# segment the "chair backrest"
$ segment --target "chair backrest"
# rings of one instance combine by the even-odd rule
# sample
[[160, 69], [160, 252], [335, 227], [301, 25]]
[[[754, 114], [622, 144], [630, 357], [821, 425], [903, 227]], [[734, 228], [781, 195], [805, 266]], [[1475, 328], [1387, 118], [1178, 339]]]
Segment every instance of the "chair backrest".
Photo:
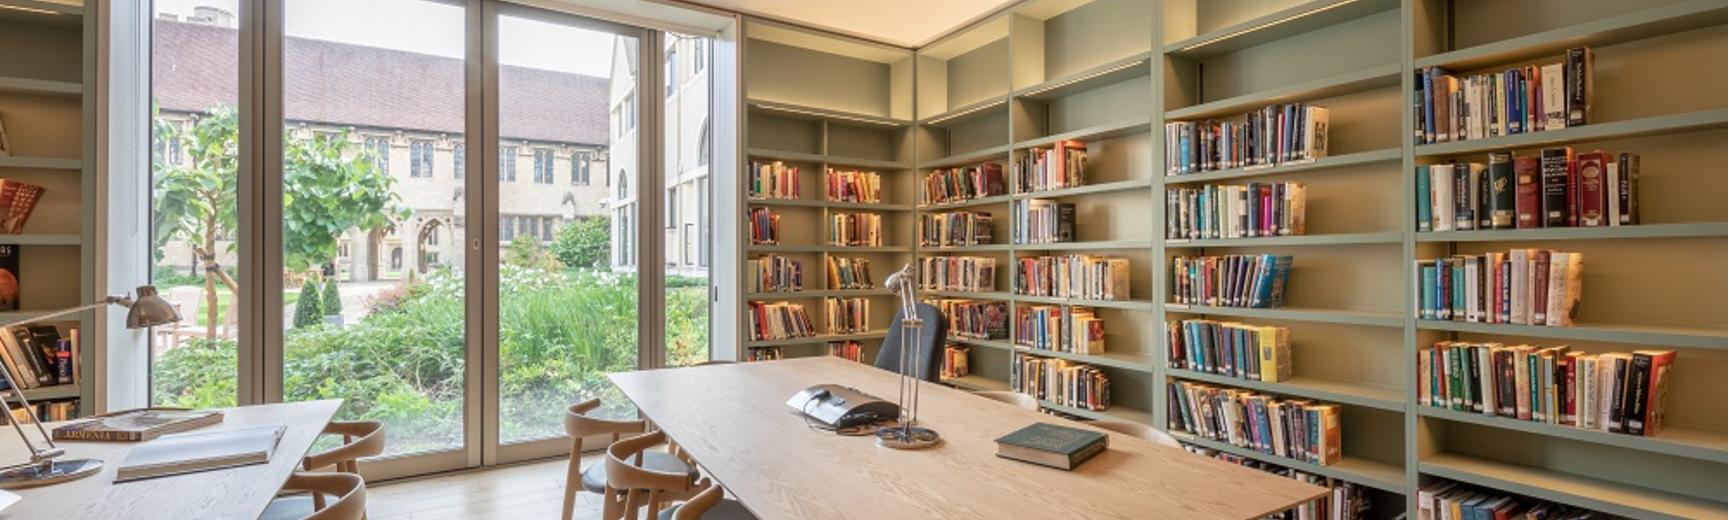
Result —
[[685, 502], [674, 512], [672, 520], [700, 520], [704, 514], [722, 502], [724, 498], [724, 489], [716, 483], [710, 482], [707, 487]]
[[607, 482], [603, 499], [602, 519], [608, 520], [636, 519], [643, 508], [647, 508], [646, 519], [658, 518], [660, 505], [669, 501], [689, 499], [707, 480], [699, 481], [688, 472], [662, 472], [643, 467], [643, 451], [667, 441], [664, 432], [656, 431], [614, 442], [607, 448], [605, 462]]
[[573, 439], [579, 439], [591, 436], [609, 434], [613, 435], [615, 440], [623, 434], [637, 434], [647, 431], [646, 422], [642, 420], [614, 420], [594, 417], [587, 415], [600, 407], [601, 403], [598, 398], [583, 401], [568, 407], [565, 422], [566, 433]]
[[1029, 395], [1017, 392], [1007, 391], [978, 391], [973, 394], [987, 398], [1011, 404], [1027, 410], [1035, 411], [1039, 410], [1039, 401]]
[[182, 286], [170, 288], [161, 293], [162, 297], [173, 305], [184, 319], [191, 320], [197, 314], [203, 295], [203, 286]]
[[366, 513], [366, 491], [363, 479], [357, 475], [346, 473], [327, 473], [295, 472], [282, 487], [286, 491], [308, 492], [321, 499], [324, 494], [336, 497], [334, 501], [317, 507], [305, 520], [362, 520]]
[[903, 349], [914, 349], [916, 361], [915, 372], [907, 375], [918, 376], [925, 381], [935, 381], [939, 380], [942, 357], [942, 343], [947, 335], [947, 321], [940, 309], [930, 304], [918, 303], [915, 308], [918, 318], [924, 323], [912, 345], [903, 345], [902, 330], [903, 314], [897, 309], [894, 314], [885, 339], [874, 362], [875, 367], [900, 373], [900, 357]]
[[303, 467], [307, 472], [334, 465], [337, 472], [358, 473], [357, 459], [381, 455], [385, 448], [385, 435], [382, 423], [375, 421], [331, 421], [322, 432], [326, 434], [343, 436], [343, 444], [334, 448], [306, 456], [303, 461]]
[[1088, 424], [1104, 429], [1136, 437], [1161, 445], [1180, 449], [1181, 445], [1174, 437], [1165, 432], [1145, 424], [1121, 421], [1106, 420], [1090, 421]]

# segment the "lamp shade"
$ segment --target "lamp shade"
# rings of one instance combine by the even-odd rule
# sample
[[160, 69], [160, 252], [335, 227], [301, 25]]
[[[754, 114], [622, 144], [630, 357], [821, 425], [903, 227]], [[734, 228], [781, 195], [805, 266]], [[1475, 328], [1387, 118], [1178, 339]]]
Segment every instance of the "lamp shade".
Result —
[[140, 329], [177, 322], [181, 320], [175, 306], [160, 296], [153, 285], [144, 285], [136, 289], [137, 296], [130, 306], [126, 319], [126, 328], [131, 329]]

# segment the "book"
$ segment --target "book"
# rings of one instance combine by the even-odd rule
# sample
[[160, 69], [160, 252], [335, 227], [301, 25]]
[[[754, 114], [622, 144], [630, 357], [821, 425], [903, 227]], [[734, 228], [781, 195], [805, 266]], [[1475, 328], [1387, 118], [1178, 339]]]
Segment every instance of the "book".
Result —
[[882, 182], [880, 174], [873, 172], [828, 168], [826, 172], [825, 199], [832, 202], [867, 203], [881, 203]]
[[996, 287], [996, 259], [987, 257], [955, 256], [938, 256], [919, 258], [918, 284], [919, 290], [930, 291], [957, 292], [983, 292], [994, 291]]
[[1006, 302], [994, 301], [981, 301], [958, 299], [935, 299], [927, 301], [938, 308], [949, 323], [948, 331], [949, 337], [956, 338], [994, 340], [1007, 338], [1008, 330], [1008, 312]]
[[1564, 227], [1570, 224], [1569, 213], [1570, 190], [1569, 181], [1573, 152], [1570, 147], [1556, 147], [1542, 150], [1540, 175], [1541, 187], [1541, 206], [1543, 214], [1543, 227]]
[[1129, 300], [1132, 295], [1130, 264], [1126, 258], [1119, 258], [1077, 254], [1060, 256], [1020, 257], [1014, 264], [1014, 293], [1019, 295], [1096, 300]]
[[1618, 181], [1616, 189], [1611, 195], [1617, 198], [1619, 210], [1614, 213], [1614, 221], [1619, 225], [1634, 225], [1640, 223], [1638, 195], [1638, 186], [1640, 174], [1640, 157], [1636, 154], [1623, 152], [1618, 155], [1614, 170]]
[[1008, 191], [1001, 165], [996, 163], [986, 163], [978, 165], [947, 169], [936, 169], [924, 175], [919, 197], [920, 205], [936, 205], [956, 203], [982, 198], [1007, 195]]
[[1517, 208], [1515, 200], [1515, 167], [1512, 154], [1507, 152], [1490, 154], [1487, 184], [1489, 188], [1488, 205], [1489, 227], [1495, 229], [1510, 229], [1515, 227], [1516, 223]]
[[1173, 285], [1172, 293], [1177, 304], [1232, 307], [1275, 308], [1282, 306], [1284, 292], [1293, 261], [1292, 257], [1280, 255], [1227, 255], [1197, 257], [1181, 256], [1171, 257]]
[[1014, 362], [1010, 366], [1010, 389], [1028, 395], [1039, 400], [1086, 410], [1101, 411], [1109, 409], [1112, 404], [1109, 375], [1095, 366], [1062, 359], [1045, 358], [1033, 355], [1017, 354]]
[[21, 290], [21, 273], [19, 269], [21, 253], [20, 246], [13, 244], [0, 244], [0, 311], [16, 311], [20, 310]]
[[1168, 225], [1165, 238], [1175, 240], [1286, 236], [1305, 234], [1306, 185], [1299, 183], [1250, 183], [1236, 186], [1214, 185], [1197, 188], [1176, 188], [1167, 192], [1166, 211]]
[[1599, 150], [1577, 155], [1576, 169], [1578, 180], [1577, 184], [1576, 201], [1578, 220], [1577, 225], [1587, 227], [1598, 227], [1608, 225], [1609, 213], [1607, 206], [1607, 155]]
[[780, 161], [751, 161], [749, 165], [749, 177], [746, 182], [748, 198], [757, 199], [794, 200], [800, 198], [801, 190], [799, 168], [794, 165], [788, 165]]
[[1515, 180], [1514, 210], [1517, 228], [1521, 229], [1541, 227], [1544, 218], [1541, 206], [1540, 158], [1536, 156], [1516, 156], [1513, 162], [1513, 173]]
[[1339, 405], [1296, 399], [1286, 399], [1235, 388], [1177, 380], [1166, 385], [1170, 400], [1169, 429], [1197, 437], [1207, 438], [1269, 455], [1321, 465], [1335, 464], [1341, 459], [1342, 409]]
[[1567, 50], [1565, 56], [1565, 90], [1566, 126], [1580, 126], [1588, 123], [1592, 112], [1594, 57], [1593, 51], [1588, 47], [1575, 47]]
[[214, 431], [170, 434], [143, 443], [132, 449], [116, 470], [115, 482], [122, 482], [256, 464], [267, 463], [272, 457], [287, 427], [279, 425]]
[[32, 343], [29, 329], [22, 327], [12, 327], [0, 335], [0, 341], [3, 341], [14, 365], [15, 375], [22, 375], [27, 384], [26, 388], [31, 388], [55, 385], [57, 381], [56, 370], [39, 348]]
[[0, 233], [9, 234], [17, 234], [22, 233], [24, 227], [32, 213], [36, 204], [45, 191], [41, 186], [8, 179], [0, 179]]
[[1071, 470], [1108, 449], [1109, 435], [1097, 431], [1061, 426], [1048, 423], [1035, 423], [996, 439], [999, 457], [1066, 470]]
[[1014, 204], [1013, 209], [1015, 224], [1014, 243], [1021, 244], [1057, 243], [1074, 242], [1077, 238], [1075, 215], [1077, 207], [1072, 203], [1065, 203], [1044, 199], [1028, 199]]
[[224, 419], [224, 413], [214, 410], [152, 409], [135, 409], [114, 412], [93, 417], [87, 420], [54, 428], [52, 432], [54, 440], [73, 440], [133, 442], [150, 440], [168, 434], [177, 433], [222, 423]]
[[1565, 73], [1565, 68], [1560, 62], [1541, 66], [1540, 73], [1542, 78], [1541, 95], [1544, 130], [1554, 130], [1566, 128], [1568, 112], [1566, 108]]

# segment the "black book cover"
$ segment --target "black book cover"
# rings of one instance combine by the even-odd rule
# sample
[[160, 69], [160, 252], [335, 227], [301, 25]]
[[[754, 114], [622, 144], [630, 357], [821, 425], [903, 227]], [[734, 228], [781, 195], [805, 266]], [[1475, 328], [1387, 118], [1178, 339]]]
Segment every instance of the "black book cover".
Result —
[[1473, 195], [1471, 190], [1470, 171], [1468, 164], [1453, 164], [1453, 192], [1454, 220], [1455, 230], [1474, 230], [1476, 221], [1471, 202]]
[[1568, 223], [1568, 171], [1573, 153], [1569, 147], [1547, 148], [1541, 152], [1540, 180], [1541, 188], [1541, 207], [1544, 227], [1566, 227]]
[[40, 349], [33, 345], [28, 329], [21, 327], [12, 327], [10, 330], [24, 358], [22, 361], [28, 365], [30, 371], [34, 373], [38, 385], [46, 386], [55, 384], [57, 380], [57, 371], [43, 359]]
[[1075, 241], [1077, 236], [1075, 226], [1076, 206], [1072, 203], [1060, 203], [1056, 205], [1057, 217], [1056, 242], [1071, 242]]
[[1480, 164], [1472, 163], [1469, 168], [1473, 196], [1472, 201], [1473, 211], [1477, 221], [1477, 229], [1493, 229], [1492, 215], [1493, 205], [1493, 189], [1489, 172], [1486, 168], [1482, 168]]
[[1643, 436], [1645, 432], [1645, 422], [1647, 418], [1647, 394], [1651, 374], [1652, 360], [1649, 355], [1633, 353], [1631, 368], [1627, 376], [1628, 384], [1627, 390], [1623, 394], [1625, 402], [1622, 406], [1625, 416], [1626, 434]]
[[1489, 195], [1486, 199], [1490, 214], [1490, 227], [1494, 229], [1511, 229], [1515, 227], [1516, 206], [1515, 201], [1515, 175], [1512, 155], [1508, 152], [1499, 152], [1490, 155], [1488, 175]]
[[1587, 47], [1576, 47], [1567, 50], [1565, 65], [1565, 86], [1567, 122], [1568, 127], [1580, 126], [1588, 123], [1593, 86], [1592, 76], [1593, 72], [1593, 51]]
[[1608, 430], [1615, 433], [1625, 433], [1624, 414], [1624, 397], [1628, 392], [1628, 359], [1622, 358], [1616, 358], [1612, 360], [1613, 365], [1611, 373], [1614, 380], [1608, 384], [1615, 384], [1614, 389], [1618, 391], [1618, 395], [1612, 396], [1605, 405], [1609, 408], [1609, 419]]
[[1610, 195], [1618, 197], [1619, 215], [1615, 216], [1621, 225], [1634, 225], [1639, 223], [1638, 192], [1638, 179], [1640, 172], [1639, 166], [1640, 158], [1636, 153], [1621, 152], [1615, 167], [1619, 170], [1619, 181], [1617, 193]]
[[1483, 401], [1482, 382], [1480, 378], [1480, 363], [1477, 350], [1480, 347], [1469, 346], [1460, 350], [1465, 354], [1466, 383], [1466, 393], [1469, 401], [1468, 405], [1471, 411], [1481, 412], [1485, 404]]
[[30, 340], [28, 347], [31, 355], [39, 356], [43, 366], [49, 369], [48, 377], [44, 378], [51, 380], [50, 384], [57, 384], [70, 383], [69, 379], [63, 382], [59, 377], [59, 365], [57, 351], [60, 336], [57, 328], [49, 325], [28, 326], [28, 333]]

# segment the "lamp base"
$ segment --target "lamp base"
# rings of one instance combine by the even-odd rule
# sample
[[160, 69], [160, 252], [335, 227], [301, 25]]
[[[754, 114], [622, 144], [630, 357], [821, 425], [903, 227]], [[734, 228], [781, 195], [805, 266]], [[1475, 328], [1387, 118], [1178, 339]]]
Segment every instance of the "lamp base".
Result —
[[938, 433], [930, 429], [918, 427], [905, 428], [898, 426], [889, 426], [876, 430], [877, 444], [889, 448], [906, 450], [921, 449], [932, 447], [940, 443], [942, 439]]
[[69, 460], [54, 460], [41, 464], [34, 464], [0, 472], [0, 489], [13, 489], [34, 487], [54, 484], [78, 479], [99, 473], [103, 466], [103, 462], [95, 459], [73, 459]]

